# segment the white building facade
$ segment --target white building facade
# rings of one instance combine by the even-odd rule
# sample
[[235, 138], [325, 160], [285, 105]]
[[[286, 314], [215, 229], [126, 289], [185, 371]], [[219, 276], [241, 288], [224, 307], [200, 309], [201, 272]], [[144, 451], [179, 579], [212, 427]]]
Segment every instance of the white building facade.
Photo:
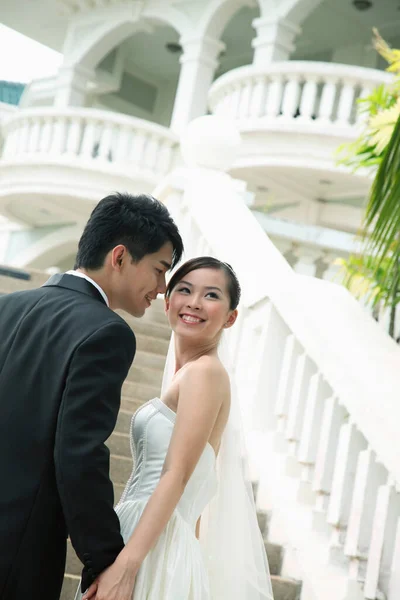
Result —
[[400, 46], [400, 14], [392, 0], [99, 0], [3, 0], [0, 10], [1, 22], [63, 53], [64, 61], [56, 76], [28, 84], [17, 108], [0, 104], [0, 263], [21, 267], [70, 269], [84, 223], [98, 200], [115, 190], [153, 193], [169, 206], [183, 234], [188, 256], [211, 252], [234, 265], [245, 290], [241, 315], [231, 343], [238, 368], [238, 384], [244, 401], [254, 477], [259, 481], [258, 505], [271, 513], [270, 535], [285, 548], [284, 571], [303, 581], [302, 600], [398, 600], [400, 596], [400, 500], [398, 380], [400, 349], [341, 287], [330, 283], [337, 269], [333, 261], [353, 250], [371, 180], [370, 172], [352, 173], [336, 164], [335, 149], [358, 136], [357, 100], [378, 85], [391, 80], [370, 42], [374, 25], [390, 43]]

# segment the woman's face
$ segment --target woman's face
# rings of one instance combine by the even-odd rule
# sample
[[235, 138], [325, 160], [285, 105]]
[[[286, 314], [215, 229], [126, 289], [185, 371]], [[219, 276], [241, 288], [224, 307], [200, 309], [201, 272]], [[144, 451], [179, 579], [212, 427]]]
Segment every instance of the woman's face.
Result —
[[222, 329], [232, 326], [237, 316], [237, 311], [230, 310], [230, 300], [226, 275], [222, 270], [207, 268], [201, 268], [193, 271], [185, 275], [172, 291], [170, 296], [166, 301], [166, 311], [171, 327], [176, 335], [195, 339], [200, 342], [209, 343], [217, 340]]

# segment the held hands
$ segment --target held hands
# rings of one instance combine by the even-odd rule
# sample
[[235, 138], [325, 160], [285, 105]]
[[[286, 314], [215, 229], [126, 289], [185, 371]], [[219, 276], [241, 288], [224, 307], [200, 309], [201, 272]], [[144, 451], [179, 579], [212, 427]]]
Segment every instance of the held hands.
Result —
[[134, 564], [122, 551], [113, 564], [102, 573], [84, 594], [82, 600], [132, 600], [135, 581], [139, 566]]

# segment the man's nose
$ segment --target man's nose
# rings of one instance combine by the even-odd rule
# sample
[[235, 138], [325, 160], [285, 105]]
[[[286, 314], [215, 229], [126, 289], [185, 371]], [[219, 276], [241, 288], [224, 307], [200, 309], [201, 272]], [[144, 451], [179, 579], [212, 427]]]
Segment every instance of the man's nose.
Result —
[[165, 275], [163, 275], [158, 285], [157, 289], [157, 293], [161, 294], [165, 294], [165, 292], [167, 288], [166, 282]]

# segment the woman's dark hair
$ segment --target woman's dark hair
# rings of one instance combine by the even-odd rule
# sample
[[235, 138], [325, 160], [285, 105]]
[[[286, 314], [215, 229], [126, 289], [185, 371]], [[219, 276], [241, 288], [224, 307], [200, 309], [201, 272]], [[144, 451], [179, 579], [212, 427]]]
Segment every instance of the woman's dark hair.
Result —
[[171, 242], [173, 247], [172, 268], [178, 263], [183, 251], [183, 244], [180, 234], [165, 205], [151, 196], [143, 194], [133, 195], [126, 193], [115, 193], [104, 198], [96, 205], [85, 227], [79, 242], [75, 268], [84, 268], [90, 270], [97, 270], [103, 266], [106, 255], [117, 245], [122, 244], [127, 248], [134, 262], [139, 262], [144, 256], [157, 252], [166, 242]]
[[187, 274], [198, 269], [207, 268], [224, 271], [228, 281], [228, 291], [230, 299], [230, 310], [236, 309], [239, 303], [241, 294], [241, 288], [237, 276], [230, 265], [212, 257], [206, 256], [191, 259], [184, 263], [172, 276], [169, 282], [165, 293], [165, 297], [168, 298], [175, 287]]

